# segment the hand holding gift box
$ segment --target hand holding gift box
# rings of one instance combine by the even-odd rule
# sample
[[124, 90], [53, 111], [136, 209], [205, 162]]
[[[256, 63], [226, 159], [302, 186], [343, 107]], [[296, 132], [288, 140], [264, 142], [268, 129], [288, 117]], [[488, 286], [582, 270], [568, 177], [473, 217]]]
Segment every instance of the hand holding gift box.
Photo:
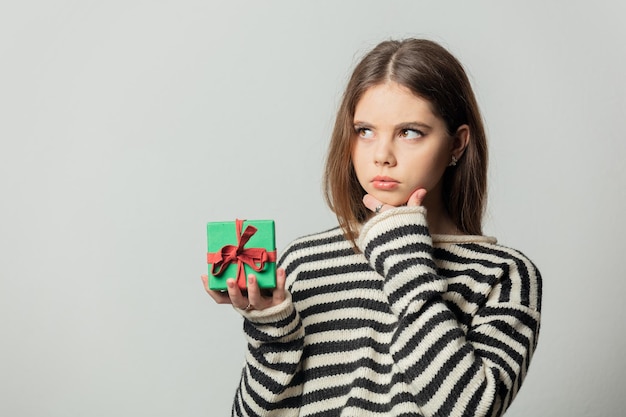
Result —
[[245, 290], [247, 286], [247, 276], [250, 272], [255, 274], [260, 288], [272, 289], [276, 287], [276, 258], [274, 220], [259, 220], [247, 221], [238, 219], [234, 222], [207, 222], [207, 237], [208, 249], [207, 260], [209, 264], [209, 289], [223, 291], [227, 290], [226, 279], [235, 278], [240, 289]]

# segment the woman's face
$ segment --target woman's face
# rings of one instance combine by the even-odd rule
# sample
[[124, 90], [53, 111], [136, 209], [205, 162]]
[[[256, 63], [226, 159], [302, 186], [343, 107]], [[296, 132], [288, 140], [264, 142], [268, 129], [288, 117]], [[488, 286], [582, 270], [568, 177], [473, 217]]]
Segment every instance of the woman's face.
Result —
[[383, 203], [395, 206], [405, 204], [412, 193], [421, 187], [428, 191], [426, 205], [429, 199], [441, 198], [441, 179], [454, 154], [459, 157], [455, 152], [455, 138], [448, 134], [444, 121], [433, 113], [429, 102], [416, 96], [407, 88], [397, 83], [389, 81], [369, 88], [356, 105], [354, 119], [354, 135], [352, 153], [352, 161], [358, 180], [365, 191]]

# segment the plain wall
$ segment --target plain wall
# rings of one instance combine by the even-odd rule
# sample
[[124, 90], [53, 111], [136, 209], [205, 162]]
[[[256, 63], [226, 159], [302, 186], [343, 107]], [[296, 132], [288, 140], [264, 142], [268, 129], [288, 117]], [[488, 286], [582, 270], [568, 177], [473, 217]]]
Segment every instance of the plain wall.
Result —
[[320, 177], [335, 110], [349, 74], [357, 60], [376, 43], [389, 38], [424, 37], [443, 43], [463, 62], [471, 78], [487, 125], [491, 151], [490, 200], [485, 232], [524, 252], [539, 266], [544, 278], [543, 321], [539, 345], [527, 379], [508, 416], [617, 416], [626, 408], [623, 384], [626, 351], [623, 252], [626, 229], [622, 214], [625, 207], [626, 34], [624, 2], [610, 1], [274, 1], [35, 1], [1, 2], [0, 21], [0, 415], [61, 417], [134, 416], [228, 416], [243, 361], [242, 318], [228, 307], [215, 305], [202, 288], [200, 275], [206, 271], [205, 222], [237, 218], [276, 219], [278, 251], [295, 237], [335, 226], [335, 220], [322, 201]]

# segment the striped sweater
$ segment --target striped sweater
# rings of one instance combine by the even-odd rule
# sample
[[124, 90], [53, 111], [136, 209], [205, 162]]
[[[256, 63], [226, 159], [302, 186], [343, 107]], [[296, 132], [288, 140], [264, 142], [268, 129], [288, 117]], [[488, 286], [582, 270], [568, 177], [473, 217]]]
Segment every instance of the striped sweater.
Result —
[[541, 297], [541, 277], [534, 265], [521, 252], [496, 244], [495, 239], [481, 236], [430, 236], [423, 207], [400, 207], [376, 215], [361, 227], [357, 244], [363, 253], [356, 253], [339, 228], [296, 240], [284, 252], [279, 262], [287, 273], [287, 298], [283, 303], [266, 310], [242, 312], [248, 347], [246, 362], [231, 412], [236, 416], [498, 416], [510, 405], [526, 374], [539, 332]]

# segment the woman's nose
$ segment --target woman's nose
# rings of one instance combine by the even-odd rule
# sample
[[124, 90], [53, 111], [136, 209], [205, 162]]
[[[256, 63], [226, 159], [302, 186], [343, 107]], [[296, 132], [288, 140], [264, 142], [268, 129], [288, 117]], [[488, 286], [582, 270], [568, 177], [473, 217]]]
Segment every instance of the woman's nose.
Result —
[[396, 161], [392, 138], [380, 138], [375, 148], [374, 161], [376, 165], [383, 166], [394, 166], [397, 161]]

